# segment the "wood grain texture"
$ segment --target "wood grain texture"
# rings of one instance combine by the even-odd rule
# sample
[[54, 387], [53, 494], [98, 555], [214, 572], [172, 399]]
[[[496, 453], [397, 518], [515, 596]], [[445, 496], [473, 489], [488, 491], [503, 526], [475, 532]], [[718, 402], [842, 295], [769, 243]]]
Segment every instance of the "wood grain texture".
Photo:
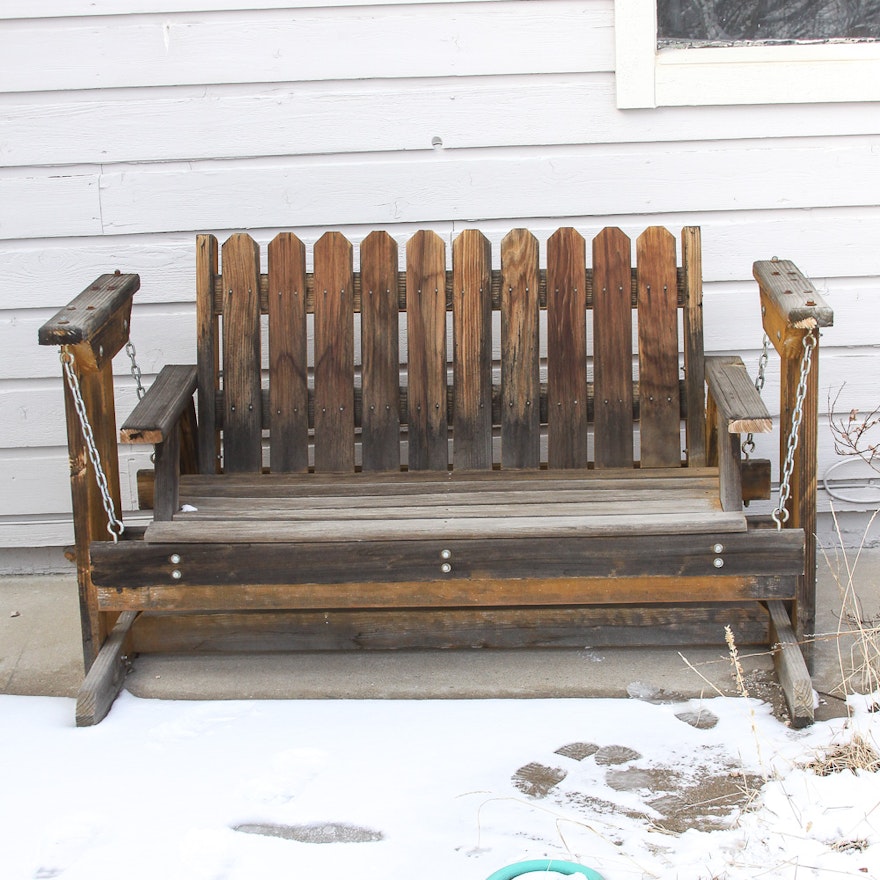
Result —
[[352, 245], [341, 233], [327, 232], [316, 242], [314, 251], [315, 275], [315, 470], [326, 472], [353, 472], [355, 463], [354, 434], [354, 342]]
[[168, 364], [164, 367], [120, 429], [120, 441], [124, 443], [161, 443], [168, 437], [172, 429], [177, 429], [179, 420], [191, 401], [197, 385], [197, 368], [193, 366]]
[[226, 472], [256, 472], [262, 468], [261, 334], [259, 293], [260, 283], [259, 246], [248, 234], [238, 233], [227, 239], [222, 248], [222, 266], [224, 295], [223, 318], [222, 370], [225, 408], [223, 426], [223, 467]]
[[362, 394], [362, 466], [365, 471], [397, 471], [400, 466], [400, 359], [399, 346], [400, 338], [397, 288], [398, 278], [398, 245], [388, 233], [377, 230], [366, 237], [360, 247]]
[[213, 474], [220, 469], [220, 436], [217, 424], [217, 412], [216, 399], [219, 386], [220, 352], [219, 321], [214, 309], [214, 280], [218, 273], [218, 241], [213, 235], [199, 234], [196, 240], [196, 335], [197, 352], [199, 437], [198, 443], [199, 469], [202, 474]]
[[408, 465], [411, 470], [446, 470], [448, 466], [447, 423], [447, 363], [446, 342], [445, 249], [442, 239], [433, 232], [419, 231], [409, 241], [406, 248], [407, 276], [406, 290], [408, 355]]
[[677, 275], [675, 238], [663, 227], [649, 227], [637, 240], [639, 353], [641, 466], [648, 468], [673, 466], [681, 461], [677, 296]]
[[631, 261], [631, 243], [629, 237], [617, 228], [607, 228], [593, 239], [593, 330], [595, 467], [600, 468], [628, 466], [633, 464], [633, 381], [632, 314], [630, 299]]
[[784, 602], [779, 599], [767, 602], [770, 622], [770, 636], [777, 675], [785, 695], [793, 727], [800, 728], [812, 724], [814, 717], [814, 691], [812, 681], [790, 618]]
[[563, 228], [553, 234], [547, 242], [547, 318], [548, 352], [548, 461], [551, 468], [584, 468], [588, 461], [588, 437], [586, 319], [586, 252], [584, 238], [575, 229]]
[[279, 233], [268, 245], [268, 314], [270, 461], [270, 470], [283, 472], [308, 470], [308, 386], [305, 247], [302, 241], [291, 233]]
[[501, 463], [503, 468], [537, 468], [540, 463], [540, 366], [539, 249], [537, 240], [527, 229], [516, 229], [507, 234], [501, 243]]
[[[140, 614], [133, 630], [133, 650], [137, 652], [213, 653], [363, 650], [481, 648], [592, 647], [710, 645], [723, 646], [724, 625], [733, 626], [738, 646], [768, 644], [767, 612], [756, 602], [695, 607], [688, 605], [611, 605], [597, 606], [461, 609], [285, 611], [208, 612], [171, 615], [146, 612]], [[493, 680], [483, 696], [503, 697]], [[582, 688], [570, 696], [583, 696]], [[415, 692], [400, 696], [417, 696]]]
[[700, 227], [688, 226], [682, 229], [682, 270], [684, 278], [685, 298], [682, 317], [685, 381], [685, 400], [688, 416], [686, 424], [686, 454], [688, 466], [704, 466], [706, 462], [706, 433], [703, 415], [705, 408], [705, 380], [703, 314], [703, 271]]
[[453, 243], [453, 379], [454, 385], [453, 442], [453, 467], [464, 470], [492, 468], [492, 353], [491, 244], [479, 230], [464, 230]]
[[741, 358], [737, 356], [716, 356], [705, 359], [705, 373], [709, 388], [719, 412], [724, 420], [724, 429], [726, 433], [768, 432], [772, 430], [772, 420], [764, 402], [751, 379]]

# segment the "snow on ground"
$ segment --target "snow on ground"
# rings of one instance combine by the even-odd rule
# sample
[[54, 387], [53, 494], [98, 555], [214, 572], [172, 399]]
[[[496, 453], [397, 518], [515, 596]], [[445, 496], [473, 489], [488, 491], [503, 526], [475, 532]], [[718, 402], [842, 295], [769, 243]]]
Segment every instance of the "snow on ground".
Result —
[[796, 732], [777, 722], [765, 704], [735, 697], [657, 705], [638, 700], [307, 701], [178, 702], [142, 700], [123, 692], [108, 718], [97, 727], [76, 730], [72, 700], [0, 695], [0, 878], [14, 880], [58, 877], [67, 880], [267, 880], [273, 878], [388, 880], [483, 880], [510, 862], [547, 857], [584, 863], [609, 880], [743, 878], [880, 878], [880, 775], [861, 771], [818, 775], [802, 766], [855, 730], [872, 742], [880, 741], [880, 714], [868, 712], [873, 700], [855, 698], [852, 720], [839, 719]]

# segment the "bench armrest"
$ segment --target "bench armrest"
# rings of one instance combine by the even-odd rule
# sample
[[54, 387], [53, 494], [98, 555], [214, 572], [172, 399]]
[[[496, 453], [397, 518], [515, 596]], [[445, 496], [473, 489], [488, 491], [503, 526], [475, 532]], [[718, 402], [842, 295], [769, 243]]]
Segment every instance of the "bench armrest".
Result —
[[197, 385], [197, 367], [188, 365], [166, 365], [120, 429], [120, 442], [133, 444], [146, 443], [159, 444], [167, 440], [191, 402]]
[[713, 356], [705, 358], [705, 367], [706, 379], [709, 391], [715, 403], [719, 417], [726, 426], [727, 433], [733, 434], [746, 433], [763, 433], [772, 431], [772, 420], [764, 402], [749, 376], [742, 360], [738, 357]]
[[803, 275], [792, 261], [775, 259], [767, 261], [758, 261], [753, 264], [753, 274], [759, 286], [764, 330], [780, 353], [793, 340], [799, 345], [804, 332], [833, 325], [833, 311], [826, 303], [810, 280]]
[[140, 286], [140, 277], [136, 274], [103, 274], [38, 330], [38, 340], [41, 345], [76, 346], [78, 357], [99, 366], [111, 359], [128, 342], [132, 298]]

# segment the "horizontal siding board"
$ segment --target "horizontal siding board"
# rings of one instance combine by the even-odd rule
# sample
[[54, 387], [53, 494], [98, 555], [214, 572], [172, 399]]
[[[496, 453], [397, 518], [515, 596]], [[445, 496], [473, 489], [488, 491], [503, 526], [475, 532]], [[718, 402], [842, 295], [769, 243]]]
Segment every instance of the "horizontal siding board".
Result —
[[[92, 0], [86, 5], [80, 0], [5, 0], [0, 12], [0, 20], [14, 19], [97, 16], [185, 12], [212, 12], [224, 10], [239, 11], [248, 7], [240, 0]], [[340, 0], [259, 0], [259, 9], [286, 9], [337, 6]], [[501, 2], [505, 0], [415, 0], [420, 3]], [[377, 6], [377, 0], [345, 0], [345, 6]], [[382, 5], [412, 4], [414, 0], [382, 0]]]
[[231, 203], [242, 227], [322, 224], [424, 222], [435, 219], [470, 220], [506, 217], [577, 215], [587, 203], [597, 214], [787, 208], [874, 204], [877, 194], [863, 182], [876, 172], [876, 142], [858, 137], [836, 141], [810, 140], [789, 144], [750, 142], [748, 147], [688, 145], [666, 152], [642, 148], [547, 150], [539, 154], [486, 156], [480, 151], [451, 162], [440, 156], [401, 155], [392, 160], [374, 158], [349, 161], [212, 163], [153, 168], [139, 167], [105, 173], [100, 180], [104, 230], [108, 233], [171, 231], [228, 225]]
[[96, 172], [81, 173], [25, 172], [17, 176], [0, 177], [0, 239], [101, 234], [102, 228], [99, 195], [99, 176]]
[[[574, 0], [544, 0], [540, 3], [521, 2], [393, 5], [364, 8], [342, 6], [291, 11], [262, 9], [197, 15], [180, 14], [98, 18], [64, 18], [9, 22], [0, 33], [0, 80], [8, 92], [241, 82], [247, 83], [376, 78], [494, 75], [502, 73], [558, 73], [613, 69], [612, 11], [608, 3], [581, 3]], [[358, 52], [340, 50], [340, 46], [359, 46]]]
[[827, 105], [821, 114], [799, 104], [780, 107], [708, 107], [697, 114], [682, 108], [621, 113], [615, 107], [612, 73], [561, 76], [499, 76], [446, 80], [320, 82], [264, 86], [226, 86], [128, 89], [118, 92], [0, 94], [0, 162], [5, 165], [52, 165], [319, 154], [332, 154], [431, 149], [433, 137], [440, 137], [444, 149], [603, 143], [662, 143], [710, 138], [716, 141], [779, 137], [826, 137], [875, 133], [878, 127], [872, 115], [856, 104]]

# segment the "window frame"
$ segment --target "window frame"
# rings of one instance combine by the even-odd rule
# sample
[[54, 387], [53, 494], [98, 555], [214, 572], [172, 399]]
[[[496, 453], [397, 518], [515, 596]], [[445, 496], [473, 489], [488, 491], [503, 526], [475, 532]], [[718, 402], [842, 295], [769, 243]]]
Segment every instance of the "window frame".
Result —
[[840, 41], [775, 45], [750, 45], [723, 47], [657, 48], [657, 21], [656, 0], [614, 0], [615, 20], [617, 108], [626, 109], [679, 106], [880, 101], [880, 41]]

